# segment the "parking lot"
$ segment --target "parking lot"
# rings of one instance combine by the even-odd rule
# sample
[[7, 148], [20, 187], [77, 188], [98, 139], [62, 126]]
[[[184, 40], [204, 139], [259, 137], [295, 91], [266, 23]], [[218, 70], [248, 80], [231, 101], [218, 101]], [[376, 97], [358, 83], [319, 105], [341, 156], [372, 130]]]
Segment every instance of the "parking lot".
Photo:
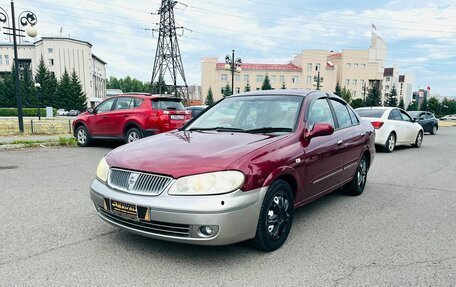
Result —
[[0, 195], [1, 200], [0, 235], [0, 286], [17, 285], [87, 285], [218, 286], [270, 286], [339, 285], [450, 286], [456, 283], [456, 189], [455, 185], [456, 165], [456, 128], [441, 128], [436, 136], [425, 135], [421, 149], [399, 147], [391, 154], [379, 152], [370, 171], [365, 192], [359, 198], [333, 193], [297, 210], [290, 236], [282, 248], [272, 253], [264, 253], [253, 249], [244, 243], [229, 246], [211, 247], [185, 245], [155, 240], [118, 230], [104, 222], [97, 216], [89, 197], [89, 183], [94, 177], [97, 164], [100, 158], [112, 149], [114, 145], [104, 144], [87, 148], [54, 148], [0, 151]]

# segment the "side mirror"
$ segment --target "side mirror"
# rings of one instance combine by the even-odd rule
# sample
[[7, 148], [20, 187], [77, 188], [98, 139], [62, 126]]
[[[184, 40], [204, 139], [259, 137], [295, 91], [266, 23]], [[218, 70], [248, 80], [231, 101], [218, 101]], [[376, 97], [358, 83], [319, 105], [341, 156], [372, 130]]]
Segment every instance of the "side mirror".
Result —
[[316, 123], [313, 128], [311, 132], [310, 130], [309, 137], [312, 138], [317, 137], [330, 135], [334, 133], [334, 128], [332, 125], [325, 123]]
[[88, 110], [87, 108], [87, 112], [91, 114], [95, 114], [95, 110], [93, 108], [89, 108]]

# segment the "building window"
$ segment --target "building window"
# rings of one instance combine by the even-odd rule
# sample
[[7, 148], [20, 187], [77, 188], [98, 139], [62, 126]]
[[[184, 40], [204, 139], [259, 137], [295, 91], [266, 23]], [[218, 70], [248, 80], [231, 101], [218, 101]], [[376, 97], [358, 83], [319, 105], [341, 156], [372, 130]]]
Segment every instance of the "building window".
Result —
[[[403, 83], [401, 83], [400, 88], [403, 89]], [[1, 59], [0, 62], [1, 64]]]
[[366, 64], [361, 64], [361, 68], [366, 68]]
[[312, 63], [308, 63], [307, 66], [307, 71], [310, 71], [308, 72], [312, 71]]
[[307, 76], [306, 81], [307, 84], [311, 84], [312, 82], [312, 77], [311, 76]]
[[262, 75], [257, 75], [256, 82], [258, 83], [262, 83], [264, 78], [264, 76]]
[[360, 85], [363, 86], [364, 86], [364, 82], [366, 82], [364, 80], [360, 80]]
[[353, 85], [356, 86], [357, 84], [357, 79], [353, 79]]
[[235, 77], [235, 81], [238, 82], [240, 81], [240, 75], [236, 75]]
[[277, 76], [274, 75], [270, 76], [270, 81], [271, 83], [275, 83], [276, 79], [276, 77]]
[[280, 82], [283, 83], [285, 82], [285, 76], [284, 75], [280, 75], [279, 79], [280, 77]]
[[355, 98], [356, 96], [356, 91], [353, 91], [352, 93], [352, 97]]
[[316, 69], [314, 70], [319, 71], [320, 71], [320, 65], [318, 62], [316, 65]]
[[299, 77], [297, 76], [292, 76], [292, 83], [298, 83], [298, 81]]
[[353, 66], [353, 68], [358, 68], [358, 64], [356, 63], [354, 63]]
[[226, 74], [221, 74], [221, 81], [227, 81], [228, 75]]
[[386, 82], [390, 82], [390, 77], [386, 77]]
[[351, 66], [351, 63], [347, 63], [346, 66], [348, 68], [352, 67]]
[[385, 88], [386, 91], [390, 90], [389, 89], [389, 85], [386, 85]]
[[48, 53], [53, 53], [53, 48], [48, 48]]
[[403, 91], [401, 89], [400, 91], [400, 95], [402, 95]]
[[245, 74], [247, 75], [244, 75], [244, 82], [249, 82], [249, 75]]
[[2, 65], [2, 55], [0, 55], [0, 65]]
[[350, 82], [349, 78], [348, 80], [347, 78], [345, 81], [345, 86], [349, 86]]
[[50, 66], [54, 66], [54, 59], [49, 59], [49, 64]]
[[256, 88], [257, 91], [261, 89], [260, 88]]
[[5, 65], [9, 65], [9, 55], [5, 55]]

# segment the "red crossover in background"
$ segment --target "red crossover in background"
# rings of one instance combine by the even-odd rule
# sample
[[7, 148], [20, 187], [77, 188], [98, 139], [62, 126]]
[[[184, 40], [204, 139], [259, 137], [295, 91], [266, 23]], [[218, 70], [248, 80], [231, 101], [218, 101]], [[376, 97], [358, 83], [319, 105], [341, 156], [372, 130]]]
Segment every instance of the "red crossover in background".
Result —
[[91, 183], [91, 198], [100, 217], [109, 223], [129, 231], [159, 239], [186, 243], [210, 245], [223, 245], [251, 239], [254, 246], [263, 250], [270, 251], [277, 249], [285, 242], [292, 225], [294, 208], [307, 204], [322, 196], [342, 187], [347, 194], [360, 195], [365, 188], [368, 169], [372, 164], [375, 153], [373, 126], [367, 121], [362, 121], [349, 105], [339, 97], [318, 91], [274, 90], [270, 91], [256, 91], [227, 97], [187, 123], [182, 129], [165, 133], [118, 148], [109, 153], [101, 160], [97, 169], [97, 178]]
[[184, 125], [185, 121], [191, 119], [190, 112], [185, 110], [180, 98], [170, 97], [165, 97], [147, 94], [125, 94], [106, 99], [95, 108], [78, 116], [73, 122], [74, 135], [79, 146], [87, 146], [92, 139], [121, 139], [127, 142], [133, 142], [143, 137], [180, 128]]

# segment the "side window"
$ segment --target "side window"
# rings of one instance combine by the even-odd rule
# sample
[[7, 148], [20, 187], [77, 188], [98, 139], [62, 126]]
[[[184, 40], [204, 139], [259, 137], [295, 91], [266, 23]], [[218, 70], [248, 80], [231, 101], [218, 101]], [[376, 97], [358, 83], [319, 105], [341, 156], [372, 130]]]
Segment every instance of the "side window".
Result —
[[360, 123], [359, 120], [351, 108], [348, 108], [348, 109], [351, 119], [353, 125], [358, 125]]
[[140, 106], [143, 102], [145, 100], [138, 98], [133, 98], [133, 100], [130, 104], [131, 108], [136, 108]]
[[412, 120], [405, 112], [401, 111], [401, 115], [403, 120], [406, 121], [412, 122]]
[[309, 130], [312, 130], [315, 123], [327, 123], [332, 125], [335, 126], [334, 121], [329, 104], [326, 98], [322, 98], [315, 101], [310, 109], [309, 113], [308, 122], [308, 126]]
[[403, 120], [400, 112], [398, 111], [400, 110], [394, 109], [391, 113], [393, 116], [394, 120], [398, 120], [401, 121]]
[[116, 103], [115, 110], [122, 110], [129, 109], [130, 107], [130, 103], [132, 99], [133, 98], [127, 97], [121, 97], [119, 98], [118, 98]]
[[344, 128], [349, 127], [352, 125], [351, 119], [348, 111], [346, 105], [343, 104], [335, 100], [330, 99], [331, 103], [334, 109], [335, 113], [339, 126], [340, 129]]
[[105, 101], [98, 105], [96, 108], [97, 113], [101, 113], [106, 112], [111, 110], [113, 104], [116, 99], [114, 98], [113, 98]]
[[394, 110], [393, 110], [391, 111], [390, 112], [390, 113], [388, 117], [389, 120], [395, 120], [394, 113], [393, 115]]

